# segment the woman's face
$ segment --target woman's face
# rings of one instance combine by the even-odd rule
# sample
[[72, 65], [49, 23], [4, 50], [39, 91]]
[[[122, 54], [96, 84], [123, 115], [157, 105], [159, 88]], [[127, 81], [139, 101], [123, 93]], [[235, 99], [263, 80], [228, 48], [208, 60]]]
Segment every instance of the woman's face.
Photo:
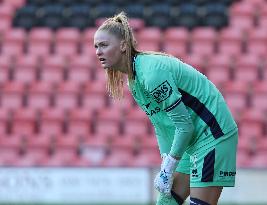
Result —
[[100, 61], [104, 69], [111, 69], [109, 68], [116, 69], [120, 69], [122, 63], [122, 59], [123, 51], [122, 41], [115, 36], [103, 30], [99, 30], [95, 33], [94, 38], [94, 45], [96, 50], [96, 54]]

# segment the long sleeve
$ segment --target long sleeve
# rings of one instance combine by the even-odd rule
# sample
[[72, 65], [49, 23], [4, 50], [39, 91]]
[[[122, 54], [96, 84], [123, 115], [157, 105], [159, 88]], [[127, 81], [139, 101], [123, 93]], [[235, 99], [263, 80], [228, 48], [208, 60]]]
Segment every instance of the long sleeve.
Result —
[[189, 144], [192, 138], [194, 127], [190, 116], [185, 106], [181, 100], [181, 95], [175, 82], [170, 72], [164, 69], [160, 69], [156, 68], [144, 81], [145, 90], [146, 88], [152, 97], [161, 108], [161, 110], [165, 111], [175, 126], [175, 132], [170, 152], [171, 155], [177, 157], [181, 157], [184, 152]]

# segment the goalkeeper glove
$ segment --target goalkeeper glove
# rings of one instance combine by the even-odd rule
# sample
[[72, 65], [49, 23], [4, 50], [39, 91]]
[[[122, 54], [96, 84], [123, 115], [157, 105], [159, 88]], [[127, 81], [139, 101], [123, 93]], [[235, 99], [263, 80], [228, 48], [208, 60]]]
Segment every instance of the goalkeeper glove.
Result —
[[179, 161], [175, 159], [171, 156], [166, 154], [163, 154], [163, 159], [160, 172], [156, 175], [154, 182], [154, 186], [158, 191], [162, 193], [170, 196], [173, 182], [173, 174], [177, 166]]

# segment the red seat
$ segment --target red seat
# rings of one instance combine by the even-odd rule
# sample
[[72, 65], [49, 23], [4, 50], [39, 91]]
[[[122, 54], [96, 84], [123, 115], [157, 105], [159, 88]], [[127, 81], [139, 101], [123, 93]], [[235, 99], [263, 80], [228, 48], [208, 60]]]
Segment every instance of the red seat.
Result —
[[0, 55], [0, 83], [7, 83], [5, 82], [9, 81], [10, 77], [11, 63], [12, 65], [10, 56], [4, 55]]
[[[261, 28], [253, 29], [249, 30], [248, 35], [247, 42], [247, 49], [249, 53], [254, 54], [261, 56], [265, 56], [267, 53], [267, 31], [266, 27], [259, 27]], [[267, 19], [267, 14], [266, 17]]]
[[16, 9], [21, 7], [27, 2], [24, 0], [5, 0], [5, 2], [4, 0], [5, 4], [7, 4], [13, 7], [13, 8], [17, 8]]
[[19, 157], [19, 160], [17, 160], [16, 165], [16, 166], [23, 167], [27, 167], [40, 166], [44, 165], [42, 163], [48, 156], [48, 154], [46, 150], [42, 150], [38, 149], [27, 148], [26, 153], [25, 153]]
[[78, 107], [78, 99], [80, 91], [80, 87], [77, 83], [73, 83], [73, 82], [68, 81], [60, 84], [59, 85], [56, 89], [55, 92], [55, 106], [59, 109], [70, 109]]
[[247, 83], [250, 82], [254, 82], [258, 80], [259, 78], [259, 70], [260, 62], [259, 57], [253, 54], [249, 54], [247, 55], [240, 55], [236, 62], [236, 64], [234, 70], [235, 80]]
[[57, 166], [55, 167], [70, 166], [75, 165], [76, 161], [80, 160], [79, 159], [79, 157], [77, 154], [77, 150], [75, 149], [62, 149], [64, 150], [57, 148], [54, 153], [48, 158], [46, 159], [48, 160], [42, 163], [46, 166]]
[[253, 137], [259, 138], [262, 136], [263, 136], [264, 131], [263, 126], [264, 128], [264, 122], [265, 118], [264, 113], [257, 109], [247, 109], [242, 112], [242, 113], [239, 124], [239, 131], [242, 136], [247, 137]]
[[242, 82], [234, 81], [227, 81], [223, 86], [223, 94], [226, 101], [230, 109], [233, 113], [235, 117], [239, 117], [238, 116], [248, 105], [248, 85]]
[[251, 160], [252, 160], [250, 155], [245, 151], [241, 150], [237, 150], [237, 167], [240, 168], [248, 168], [250, 165]]
[[124, 127], [124, 133], [127, 135], [132, 135], [134, 136], [139, 135], [143, 136], [148, 134], [149, 130], [148, 129], [148, 122], [149, 124], [148, 118], [145, 113], [145, 112], [139, 109], [130, 109], [132, 110], [128, 110], [123, 123]]
[[22, 107], [23, 103], [23, 99], [25, 92], [25, 87], [22, 83], [16, 82], [9, 82], [5, 84], [4, 85], [2, 89], [2, 95], [1, 104], [2, 108], [7, 109], [16, 109]]
[[12, 20], [13, 12], [14, 12], [12, 6], [8, 4], [6, 2], [0, 6], [0, 32], [6, 31], [10, 28], [12, 24]]
[[51, 105], [52, 101], [52, 97], [54, 92], [54, 88], [52, 85], [45, 82], [38, 81], [38, 82], [31, 83], [30, 87], [27, 94], [27, 100], [28, 106], [32, 108], [33, 109], [43, 109], [47, 108]]
[[226, 53], [224, 54], [239, 56], [242, 51], [242, 43], [244, 38], [242, 33], [241, 30], [234, 27], [227, 27], [223, 29], [222, 29], [219, 34], [218, 37], [218, 50], [220, 54]]
[[167, 53], [173, 55], [177, 57], [182, 57], [186, 55], [188, 50], [189, 36], [189, 32], [186, 28], [178, 27], [169, 27], [171, 28], [167, 28], [163, 34], [163, 38], [165, 41], [164, 40], [163, 50]]
[[68, 118], [68, 133], [72, 135], [81, 135], [85, 136], [89, 135], [92, 131], [91, 122], [92, 124], [93, 118], [93, 113], [90, 113], [90, 110], [84, 109], [72, 109], [74, 110], [70, 110]]
[[54, 35], [54, 34], [52, 30], [48, 28], [32, 28], [29, 32], [28, 52], [32, 55], [45, 56], [49, 55], [51, 51]]
[[94, 40], [94, 35], [97, 29], [98, 28], [93, 27], [91, 28], [89, 28], [85, 29], [83, 33], [82, 32], [81, 47], [82, 52], [84, 55], [88, 55], [90, 56], [95, 55]]
[[199, 27], [194, 29], [191, 34], [191, 51], [194, 53], [201, 55], [208, 56], [213, 54], [215, 50], [215, 45], [217, 36], [217, 32], [212, 28], [211, 27], [207, 28], [203, 28]]
[[52, 56], [47, 56], [44, 60], [44, 62], [40, 72], [40, 76], [41, 80], [46, 82], [49, 83], [58, 83], [62, 82], [64, 78], [65, 60], [61, 55], [50, 55]]
[[121, 166], [126, 167], [124, 166], [129, 166], [134, 157], [131, 150], [122, 148], [120, 149], [112, 149], [110, 154], [105, 158], [102, 164], [102, 166], [109, 167], [117, 167]]
[[62, 28], [58, 30], [57, 31], [55, 35], [55, 52], [58, 54], [67, 56], [71, 56], [77, 54], [78, 50], [78, 46], [80, 39], [80, 32], [78, 29], [74, 28]]
[[161, 165], [162, 159], [161, 159], [159, 151], [156, 149], [142, 149], [138, 154], [134, 156], [133, 160], [131, 162], [131, 166], [138, 167], [157, 167]]
[[26, 39], [26, 35], [27, 35], [25, 30], [18, 28], [14, 28], [10, 30], [8, 30], [5, 34], [2, 46], [2, 53], [10, 55], [14, 55], [16, 56], [21, 55], [24, 51], [24, 46]]
[[145, 28], [136, 33], [136, 37], [138, 44], [138, 49], [147, 51], [145, 50], [159, 51], [161, 42], [162, 34], [160, 29], [156, 27], [145, 27]]
[[117, 110], [112, 110], [108, 108], [104, 109], [102, 109], [98, 111], [97, 120], [95, 123], [95, 132], [99, 134], [106, 135], [119, 135], [121, 132], [121, 127], [122, 113]]
[[105, 107], [107, 99], [106, 101], [107, 96], [106, 95], [105, 84], [102, 83], [104, 82], [97, 81], [93, 81], [85, 85], [85, 88], [83, 92], [81, 102], [82, 100], [82, 107], [86, 109], [94, 110], [97, 109], [101, 109]]
[[25, 83], [30, 83], [36, 80], [37, 76], [38, 61], [35, 55], [20, 55], [15, 66], [14, 73], [14, 79], [15, 81], [19, 81]]
[[253, 84], [253, 86], [252, 101], [252, 105], [253, 107], [262, 111], [267, 111], [267, 81], [258, 81]]
[[63, 126], [65, 117], [64, 112], [60, 109], [45, 109], [41, 111], [41, 116], [39, 128], [40, 133], [41, 133], [49, 135], [60, 135], [63, 131]]
[[21, 150], [22, 144], [22, 135], [18, 134], [10, 134], [6, 135], [1, 135], [0, 138], [0, 145], [1, 149], [0, 150], [13, 150], [19, 152]]
[[213, 55], [215, 56], [211, 57], [207, 67], [206, 74], [209, 79], [216, 85], [217, 85], [228, 82], [230, 79], [230, 69], [232, 62], [230, 55], [224, 54], [219, 54], [217, 55]]
[[31, 109], [19, 109], [14, 112], [14, 115], [12, 121], [12, 131], [14, 134], [31, 135], [36, 132], [37, 118], [35, 111]]
[[68, 71], [68, 80], [73, 82], [80, 83], [85, 83], [91, 80], [92, 78], [92, 71], [94, 68], [94, 59], [87, 55], [75, 55], [71, 60], [70, 65]]
[[267, 150], [267, 136], [266, 135], [262, 137], [259, 139], [258, 147], [258, 151], [261, 152], [266, 152]]
[[261, 6], [260, 8], [258, 21], [259, 27], [264, 28], [266, 28], [267, 24], [267, 6], [265, 1]]
[[258, 153], [257, 155], [253, 156], [250, 162], [250, 167], [253, 168], [267, 168], [267, 157], [266, 159], [267, 152], [263, 152], [265, 153]]
[[231, 6], [230, 9], [230, 26], [233, 27], [241, 29], [245, 31], [251, 30], [254, 25], [254, 20], [256, 12], [256, 9], [251, 6], [250, 4], [243, 2], [237, 2]]
[[195, 53], [187, 55], [182, 59], [183, 62], [188, 64], [192, 66], [195, 69], [203, 73], [204, 73], [205, 69], [207, 65], [206, 64], [207, 61], [200, 55]]
[[7, 133], [8, 123], [10, 123], [10, 116], [11, 116], [9, 111], [5, 109], [0, 109], [0, 135], [5, 134]]

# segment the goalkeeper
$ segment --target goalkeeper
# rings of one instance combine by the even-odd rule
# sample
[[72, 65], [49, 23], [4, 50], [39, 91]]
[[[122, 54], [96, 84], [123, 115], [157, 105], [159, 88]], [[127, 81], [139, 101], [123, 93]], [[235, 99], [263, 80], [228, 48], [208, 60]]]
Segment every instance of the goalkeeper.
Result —
[[162, 159], [161, 169], [154, 181], [154, 186], [160, 192], [156, 205], [181, 205], [189, 195], [191, 205], [217, 205], [223, 187], [231, 187], [235, 185], [236, 162], [236, 153], [238, 137], [237, 126], [220, 92], [205, 76], [189, 65], [176, 58], [163, 53], [138, 51], [131, 28], [124, 12], [113, 17], [106, 20], [97, 30], [94, 37], [94, 43], [96, 50], [96, 54], [107, 73], [107, 80], [108, 90], [113, 97], [118, 99], [123, 97], [123, 74], [127, 74], [129, 88], [137, 104], [145, 111], [154, 127]]

